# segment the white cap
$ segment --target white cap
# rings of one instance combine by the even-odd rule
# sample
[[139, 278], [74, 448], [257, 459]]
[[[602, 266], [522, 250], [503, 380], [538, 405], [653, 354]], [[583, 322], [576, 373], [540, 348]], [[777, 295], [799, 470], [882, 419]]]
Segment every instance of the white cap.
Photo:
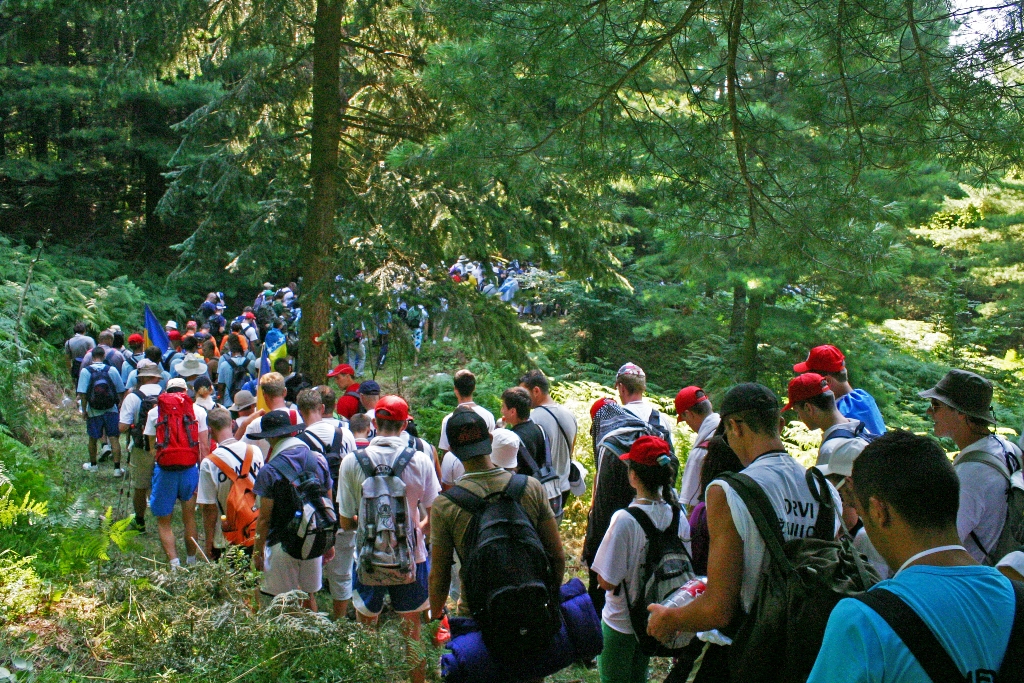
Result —
[[180, 390], [182, 391], [187, 390], [187, 384], [184, 379], [179, 377], [180, 378], [173, 378], [168, 381], [166, 387], [166, 391], [176, 390]]
[[861, 438], [850, 438], [841, 443], [831, 455], [828, 464], [816, 466], [825, 475], [852, 476], [853, 463], [868, 443]]
[[520, 437], [514, 432], [508, 429], [502, 428], [497, 428], [492, 433], [492, 441], [491, 460], [495, 466], [506, 469], [511, 469], [517, 467], [517, 457], [520, 441]]
[[171, 320], [169, 320], [165, 325], [165, 329], [169, 328], [170, 329], [176, 330], [178, 329], [178, 325], [175, 321]]

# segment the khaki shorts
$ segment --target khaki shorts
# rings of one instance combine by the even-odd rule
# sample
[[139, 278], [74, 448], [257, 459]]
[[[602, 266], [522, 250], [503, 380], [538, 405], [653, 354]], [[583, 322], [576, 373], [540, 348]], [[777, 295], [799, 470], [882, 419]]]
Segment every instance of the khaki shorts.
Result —
[[130, 455], [130, 462], [129, 466], [132, 479], [133, 488], [141, 490], [149, 490], [151, 486], [154, 470], [154, 459], [151, 452], [138, 448], [132, 447]]
[[322, 561], [320, 557], [307, 560], [299, 560], [292, 557], [283, 550], [280, 542], [265, 548], [265, 568], [260, 588], [261, 593], [267, 596], [273, 596], [294, 590], [301, 590], [314, 597], [322, 586]]

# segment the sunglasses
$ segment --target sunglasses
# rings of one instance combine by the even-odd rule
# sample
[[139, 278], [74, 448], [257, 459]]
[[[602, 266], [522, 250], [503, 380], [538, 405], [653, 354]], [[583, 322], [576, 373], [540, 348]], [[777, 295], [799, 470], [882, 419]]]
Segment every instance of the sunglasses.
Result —
[[934, 399], [930, 399], [930, 409], [934, 412], [938, 411], [939, 409], [949, 407], [943, 403], [933, 398]]

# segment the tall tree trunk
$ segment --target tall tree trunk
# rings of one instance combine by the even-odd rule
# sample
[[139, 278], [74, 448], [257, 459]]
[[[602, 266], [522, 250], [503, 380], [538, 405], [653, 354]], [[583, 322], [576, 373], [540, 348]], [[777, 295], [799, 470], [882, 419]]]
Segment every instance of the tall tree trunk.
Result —
[[741, 375], [744, 381], [756, 382], [759, 368], [757, 349], [758, 345], [758, 332], [761, 324], [764, 304], [764, 296], [762, 290], [754, 290], [749, 293], [749, 300], [746, 313], [746, 322], [743, 339], [741, 362]]
[[340, 87], [340, 49], [344, 0], [318, 0], [314, 29], [313, 66], [313, 99], [310, 170], [312, 194], [306, 225], [301, 238], [301, 269], [303, 280], [301, 296], [302, 312], [299, 359], [302, 370], [314, 385], [325, 383], [329, 353], [329, 344], [313, 344], [314, 337], [326, 333], [329, 327], [331, 274], [329, 261], [335, 239], [335, 226], [342, 98]]
[[153, 245], [164, 249], [175, 243], [174, 237], [164, 234], [162, 223], [156, 211], [159, 202], [166, 190], [166, 180], [162, 173], [163, 169], [157, 161], [144, 155], [140, 160], [140, 164], [143, 175], [143, 194], [145, 218], [145, 228], [144, 233], [148, 242], [155, 237], [159, 240], [159, 245]]
[[747, 292], [745, 287], [741, 285], [736, 285], [733, 289], [733, 304], [730, 325], [729, 340], [734, 343], [739, 341], [744, 331], [747, 306]]

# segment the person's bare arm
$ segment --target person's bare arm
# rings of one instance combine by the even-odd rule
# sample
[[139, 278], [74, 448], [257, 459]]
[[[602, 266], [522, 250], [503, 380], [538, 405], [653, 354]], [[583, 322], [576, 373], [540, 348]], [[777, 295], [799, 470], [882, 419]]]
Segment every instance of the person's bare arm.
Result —
[[209, 430], [199, 432], [199, 440], [200, 460], [204, 459], [210, 455], [210, 439]]
[[253, 549], [252, 559], [254, 568], [258, 571], [264, 571], [265, 548], [274, 502], [271, 498], [260, 497], [260, 507], [256, 527], [256, 534]]
[[706, 592], [688, 604], [677, 608], [667, 608], [657, 604], [649, 606], [650, 615], [647, 633], [664, 642], [680, 632], [695, 632], [721, 628], [728, 625], [740, 606], [740, 593], [743, 571], [743, 542], [734, 525], [724, 490], [716, 484], [708, 489], [706, 499], [709, 535], [708, 576]]
[[204, 551], [208, 559], [213, 555], [214, 539], [216, 531], [216, 524], [218, 517], [218, 508], [217, 504], [199, 504], [202, 513], [204, 532]]
[[558, 585], [561, 585], [564, 577], [565, 567], [565, 556], [564, 551], [556, 520], [552, 517], [539, 524], [538, 531], [542, 544], [552, 559], [553, 569], [558, 581]]
[[431, 547], [431, 570], [429, 575], [428, 584], [430, 607], [430, 619], [440, 618], [447, 600], [451, 583], [451, 568], [453, 561], [453, 555], [451, 547], [443, 548], [440, 544], [434, 543]]
[[339, 527], [344, 531], [354, 531], [357, 529], [358, 525], [357, 519], [353, 517], [347, 517], [339, 515]]
[[235, 434], [235, 438], [240, 441], [244, 438], [247, 427], [256, 419], [264, 415], [265, 411], [261, 409], [255, 411], [249, 416], [246, 417], [239, 422]]

